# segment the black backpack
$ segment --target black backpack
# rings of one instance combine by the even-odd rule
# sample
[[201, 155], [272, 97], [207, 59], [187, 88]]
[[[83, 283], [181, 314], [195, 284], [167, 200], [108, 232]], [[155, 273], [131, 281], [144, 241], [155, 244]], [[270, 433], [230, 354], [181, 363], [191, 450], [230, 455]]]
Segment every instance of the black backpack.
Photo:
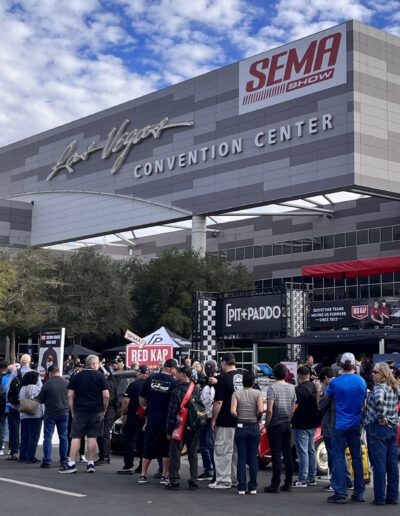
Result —
[[17, 374], [12, 380], [10, 384], [7, 396], [7, 401], [11, 404], [15, 406], [19, 405], [19, 395], [21, 388], [21, 382], [22, 376], [19, 370], [18, 370]]
[[191, 396], [187, 405], [188, 411], [186, 422], [186, 429], [190, 431], [195, 432], [199, 431], [203, 426], [207, 424], [208, 417], [206, 409], [204, 404], [195, 391], [194, 391]]

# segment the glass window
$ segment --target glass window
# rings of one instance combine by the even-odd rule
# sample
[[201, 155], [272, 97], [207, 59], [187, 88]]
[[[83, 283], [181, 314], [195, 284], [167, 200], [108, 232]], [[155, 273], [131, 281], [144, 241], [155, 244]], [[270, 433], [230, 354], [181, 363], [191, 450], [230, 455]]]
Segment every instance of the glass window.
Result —
[[343, 287], [339, 287], [335, 288], [335, 299], [345, 299], [346, 297], [345, 292], [345, 288]]
[[261, 258], [263, 255], [263, 247], [261, 246], [254, 246], [254, 258]]
[[400, 296], [400, 283], [394, 283], [394, 295], [396, 296]]
[[282, 284], [282, 278], [276, 278], [272, 280], [272, 283], [274, 287], [279, 286], [283, 285]]
[[392, 226], [388, 226], [390, 227], [385, 227], [381, 228], [381, 242], [389, 242], [393, 240], [393, 235]]
[[394, 291], [393, 284], [391, 283], [385, 283], [387, 284], [382, 284], [382, 296], [385, 297], [392, 296], [394, 295]]
[[254, 257], [254, 250], [253, 246], [249, 246], [245, 248], [245, 259], [253, 259]]
[[325, 288], [324, 291], [324, 299], [325, 301], [330, 300], [334, 300], [334, 288]]
[[364, 285], [360, 287], [360, 294], [361, 298], [368, 298], [369, 296], [369, 287], [368, 285]]
[[236, 250], [234, 249], [228, 249], [227, 252], [227, 257], [228, 261], [235, 261], [236, 257]]
[[297, 239], [299, 240], [293, 240], [292, 244], [293, 246], [293, 253], [297, 253], [302, 252], [302, 246], [303, 242], [302, 239]]
[[296, 276], [298, 277], [293, 277], [293, 283], [302, 284], [304, 280], [305, 283], [306, 282], [304, 278], [301, 276]]
[[285, 241], [287, 242], [283, 242], [283, 254], [291, 254], [292, 252], [292, 242], [290, 241]]
[[334, 278], [324, 278], [324, 288], [329, 287], [333, 287], [334, 285]]
[[361, 245], [368, 244], [368, 230], [361, 230], [357, 231], [357, 245]]
[[323, 286], [323, 278], [314, 278], [314, 288], [322, 288]]
[[370, 275], [369, 278], [369, 282], [370, 284], [381, 283], [381, 275], [379, 274], [375, 275]]
[[400, 240], [400, 225], [397, 225], [393, 226], [393, 240], [397, 241]]
[[356, 286], [346, 287], [346, 297], [349, 298], [353, 298], [353, 299], [358, 297], [357, 292], [357, 288]]
[[356, 232], [349, 232], [345, 234], [346, 247], [348, 247], [355, 246], [357, 242], [357, 236]]
[[270, 245], [264, 245], [263, 248], [263, 255], [264, 257], [268, 257], [272, 255], [272, 246]]
[[313, 293], [314, 297], [314, 301], [323, 301], [323, 290], [321, 289], [315, 289]]
[[322, 248], [322, 237], [313, 237], [313, 249], [314, 251], [321, 250]]
[[273, 254], [274, 256], [278, 255], [282, 255], [283, 253], [283, 248], [282, 243], [276, 243], [274, 244], [273, 245]]
[[334, 248], [334, 239], [333, 235], [327, 235], [323, 237], [323, 245], [324, 249], [330, 249]]
[[263, 288], [271, 288], [272, 286], [272, 279], [264, 279], [263, 282]]
[[369, 229], [369, 243], [379, 243], [380, 241], [380, 228]]
[[382, 283], [388, 283], [393, 282], [393, 273], [386, 273], [382, 274]]
[[345, 233], [340, 233], [335, 235], [334, 236], [334, 242], [335, 248], [338, 248], [345, 247]]
[[258, 280], [254, 282], [254, 288], [257, 289], [262, 289], [263, 283], [263, 281], [262, 280]]
[[369, 283], [369, 276], [360, 276], [359, 279], [359, 284], [361, 285], [365, 285]]
[[303, 241], [303, 252], [310, 252], [313, 250], [312, 245], [312, 238], [304, 238]]
[[240, 248], [236, 248], [236, 260], [243, 260], [244, 258], [244, 248], [242, 247]]
[[394, 275], [394, 281], [400, 281], [400, 272], [395, 272]]
[[340, 287], [344, 286], [345, 282], [345, 279], [343, 278], [335, 278], [335, 287]]
[[381, 285], [379, 284], [371, 284], [370, 287], [370, 297], [374, 297], [373, 298], [377, 297], [381, 297]]
[[349, 278], [346, 278], [346, 285], [348, 286], [357, 285], [357, 277], [353, 277]]

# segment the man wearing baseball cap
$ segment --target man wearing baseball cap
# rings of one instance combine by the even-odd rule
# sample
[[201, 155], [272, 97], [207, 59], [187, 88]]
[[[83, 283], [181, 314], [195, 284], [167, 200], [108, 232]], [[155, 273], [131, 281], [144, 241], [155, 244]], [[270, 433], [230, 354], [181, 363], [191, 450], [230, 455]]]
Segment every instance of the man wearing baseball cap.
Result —
[[350, 499], [355, 502], [365, 502], [365, 486], [363, 474], [361, 443], [361, 420], [367, 392], [367, 387], [364, 379], [355, 374], [356, 362], [353, 353], [345, 352], [341, 358], [342, 375], [333, 379], [330, 384], [326, 393], [328, 397], [335, 400], [336, 406], [336, 421], [332, 436], [333, 448], [333, 469], [331, 483], [335, 493], [326, 500], [330, 503], [343, 504], [347, 502], [346, 472], [345, 461], [345, 450], [348, 445], [350, 451], [354, 473], [354, 493]]
[[136, 448], [139, 452], [140, 462], [136, 472], [141, 473], [141, 469], [143, 442], [143, 434], [142, 430], [145, 422], [145, 412], [140, 406], [139, 398], [141, 390], [146, 380], [150, 374], [150, 368], [146, 365], [142, 365], [138, 367], [136, 378], [128, 386], [122, 400], [121, 409], [121, 418], [123, 426], [121, 432], [124, 438], [125, 445], [124, 460], [124, 465], [121, 469], [117, 471], [118, 474], [133, 475], [134, 457]]
[[168, 359], [164, 364], [162, 371], [151, 375], [144, 383], [140, 393], [140, 404], [142, 408], [146, 409], [146, 424], [144, 434], [144, 445], [142, 465], [142, 472], [138, 479], [139, 484], [147, 484], [147, 472], [152, 459], [163, 458], [163, 474], [160, 480], [160, 484], [165, 485], [168, 483], [169, 457], [169, 448], [170, 444], [166, 434], [166, 425], [168, 409], [171, 393], [176, 384], [175, 377], [178, 365], [176, 360], [172, 359]]

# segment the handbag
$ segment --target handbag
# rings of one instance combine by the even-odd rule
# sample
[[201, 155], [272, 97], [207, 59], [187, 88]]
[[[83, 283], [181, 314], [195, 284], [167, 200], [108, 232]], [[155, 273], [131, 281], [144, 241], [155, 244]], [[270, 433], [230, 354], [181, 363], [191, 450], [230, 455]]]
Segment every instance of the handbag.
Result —
[[181, 403], [181, 405], [177, 415], [177, 425], [173, 431], [171, 438], [174, 440], [182, 441], [184, 432], [188, 411], [188, 409], [186, 406], [193, 392], [195, 386], [193, 382], [191, 382], [185, 395]]
[[37, 409], [40, 404], [38, 401], [29, 398], [29, 393], [28, 388], [27, 386], [25, 393], [25, 397], [20, 400], [19, 412], [22, 413], [33, 416], [36, 414]]

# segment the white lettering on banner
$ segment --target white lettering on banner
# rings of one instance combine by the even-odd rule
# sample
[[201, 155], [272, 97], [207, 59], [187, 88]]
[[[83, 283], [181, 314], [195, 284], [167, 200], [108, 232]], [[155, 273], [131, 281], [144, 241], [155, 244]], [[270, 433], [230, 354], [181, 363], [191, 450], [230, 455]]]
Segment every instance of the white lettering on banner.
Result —
[[281, 316], [281, 307], [277, 305], [271, 306], [263, 306], [240, 308], [232, 308], [232, 304], [226, 303], [226, 327], [232, 326], [232, 322], [249, 321], [262, 320], [279, 319]]
[[173, 357], [173, 349], [171, 345], [166, 345], [154, 346], [148, 345], [143, 348], [141, 348], [135, 345], [129, 345], [126, 350], [127, 358], [127, 364], [129, 368], [132, 362], [137, 362], [141, 365], [158, 366], [161, 362], [163, 363], [168, 359]]
[[239, 115], [303, 96], [312, 93], [343, 84], [347, 83], [346, 44], [346, 24], [322, 32], [244, 60], [239, 63]]

